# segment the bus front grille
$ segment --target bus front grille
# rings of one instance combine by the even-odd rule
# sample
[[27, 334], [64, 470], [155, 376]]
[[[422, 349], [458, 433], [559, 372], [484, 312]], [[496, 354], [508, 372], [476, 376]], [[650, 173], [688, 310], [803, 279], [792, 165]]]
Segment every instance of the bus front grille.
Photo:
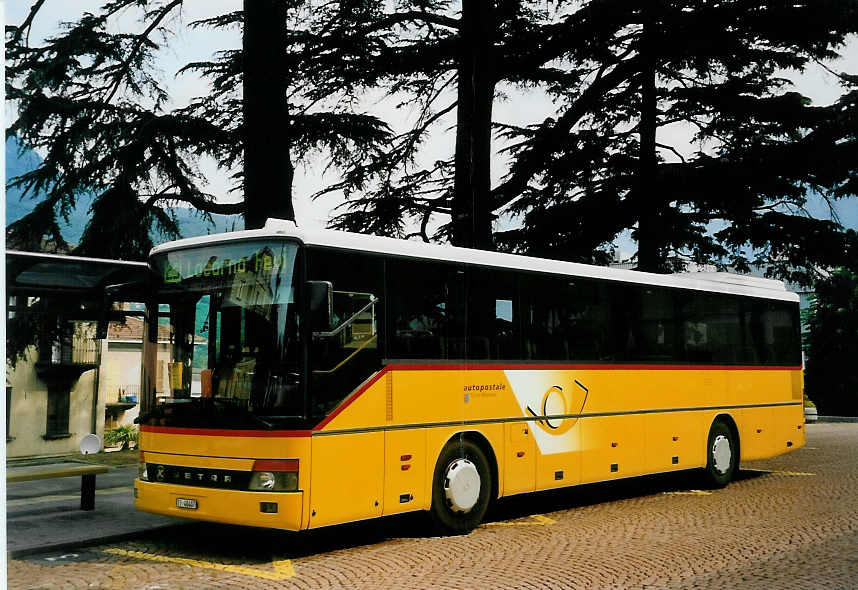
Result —
[[251, 471], [243, 471], [202, 468], [146, 463], [146, 472], [148, 481], [158, 483], [167, 483], [200, 487], [239, 490], [247, 490], [249, 485], [251, 475]]

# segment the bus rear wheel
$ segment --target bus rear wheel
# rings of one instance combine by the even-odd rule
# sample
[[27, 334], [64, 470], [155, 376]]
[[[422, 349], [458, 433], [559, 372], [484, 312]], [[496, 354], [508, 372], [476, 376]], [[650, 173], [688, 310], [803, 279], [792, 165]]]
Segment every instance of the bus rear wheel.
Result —
[[482, 520], [489, 506], [492, 487], [491, 474], [488, 461], [484, 452], [478, 445], [467, 439], [449, 441], [443, 449], [436, 464], [433, 478], [430, 514], [437, 530], [443, 534], [465, 534], [474, 529]]
[[715, 488], [723, 488], [733, 479], [738, 465], [738, 446], [733, 432], [725, 422], [718, 420], [713, 423], [709, 433], [707, 444], [707, 463], [704, 474], [704, 480], [708, 487]]

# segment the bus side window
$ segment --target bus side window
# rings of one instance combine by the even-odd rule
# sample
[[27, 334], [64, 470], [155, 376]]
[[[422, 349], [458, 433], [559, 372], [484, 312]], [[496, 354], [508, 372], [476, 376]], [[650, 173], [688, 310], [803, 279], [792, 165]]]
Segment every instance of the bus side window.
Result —
[[636, 342], [637, 346], [635, 360], [650, 362], [671, 362], [676, 356], [675, 343], [675, 312], [674, 308], [675, 300], [671, 293], [665, 289], [647, 287], [640, 292], [640, 309], [638, 315], [638, 321], [634, 322], [638, 329]]
[[609, 323], [611, 343], [611, 351], [610, 360], [627, 361], [632, 360], [637, 346], [637, 340], [635, 334], [635, 317], [638, 313], [638, 296], [637, 287], [619, 284], [615, 285], [607, 285], [607, 292], [610, 303], [610, 319]]
[[474, 268], [469, 268], [467, 272], [468, 276], [467, 334], [467, 358], [472, 359], [515, 360], [521, 358], [519, 348], [520, 341], [519, 332], [520, 324], [516, 276], [512, 273]]
[[683, 352], [683, 360], [693, 363], [710, 363], [713, 359], [709, 325], [707, 319], [706, 298], [698, 294], [685, 295], [679, 294], [681, 304], [679, 313], [682, 327], [680, 344]]
[[521, 293], [523, 357], [527, 359], [570, 360], [586, 361], [616, 359], [616, 352], [613, 345], [616, 339], [611, 322], [612, 301], [608, 287], [589, 280], [572, 277], [543, 278], [525, 274], [519, 276]]
[[417, 261], [392, 259], [387, 262], [388, 293], [392, 294], [387, 306], [390, 332], [388, 354], [390, 358], [415, 359], [449, 359], [464, 358], [464, 277], [458, 265], [429, 263]]
[[315, 413], [322, 414], [328, 411], [381, 367], [383, 344], [380, 338], [383, 319], [383, 288], [384, 262], [381, 257], [363, 253], [345, 254], [324, 250], [308, 250], [307, 273], [309, 280], [326, 281], [332, 283], [333, 317], [330, 332], [320, 333], [313, 336], [310, 349], [311, 389]]
[[712, 362], [719, 364], [734, 364], [740, 362], [742, 350], [741, 335], [741, 327], [739, 319], [739, 307], [737, 299], [730, 297], [706, 295], [705, 315], [709, 338], [712, 357]]

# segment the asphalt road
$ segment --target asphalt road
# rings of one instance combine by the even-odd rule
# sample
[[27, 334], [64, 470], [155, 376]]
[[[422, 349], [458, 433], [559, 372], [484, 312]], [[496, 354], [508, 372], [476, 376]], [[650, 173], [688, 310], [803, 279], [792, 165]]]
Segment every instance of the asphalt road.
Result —
[[183, 588], [527, 588], [814, 588], [835, 589], [858, 588], [858, 424], [809, 424], [807, 447], [775, 459], [744, 464], [738, 480], [721, 491], [696, 490], [696, 481], [687, 474], [649, 477], [513, 498], [499, 503], [486, 524], [465, 537], [432, 538], [422, 518], [411, 516], [354, 524], [297, 534], [200, 523], [150, 534], [122, 542], [29, 557], [8, 562], [8, 588], [136, 588], [149, 590]]

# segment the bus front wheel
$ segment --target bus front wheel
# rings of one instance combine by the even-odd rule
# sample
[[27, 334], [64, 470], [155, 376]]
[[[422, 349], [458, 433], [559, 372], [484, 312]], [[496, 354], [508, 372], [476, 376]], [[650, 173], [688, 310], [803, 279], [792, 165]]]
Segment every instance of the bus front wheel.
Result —
[[467, 439], [456, 439], [447, 443], [441, 452], [434, 471], [430, 514], [437, 529], [444, 534], [463, 534], [471, 531], [481, 522], [489, 506], [492, 486], [489, 464], [484, 451], [475, 443]]
[[727, 485], [734, 477], [738, 464], [738, 446], [733, 433], [727, 424], [719, 420], [714, 422], [710, 430], [707, 443], [707, 463], [704, 476], [706, 485], [713, 488], [721, 488]]

